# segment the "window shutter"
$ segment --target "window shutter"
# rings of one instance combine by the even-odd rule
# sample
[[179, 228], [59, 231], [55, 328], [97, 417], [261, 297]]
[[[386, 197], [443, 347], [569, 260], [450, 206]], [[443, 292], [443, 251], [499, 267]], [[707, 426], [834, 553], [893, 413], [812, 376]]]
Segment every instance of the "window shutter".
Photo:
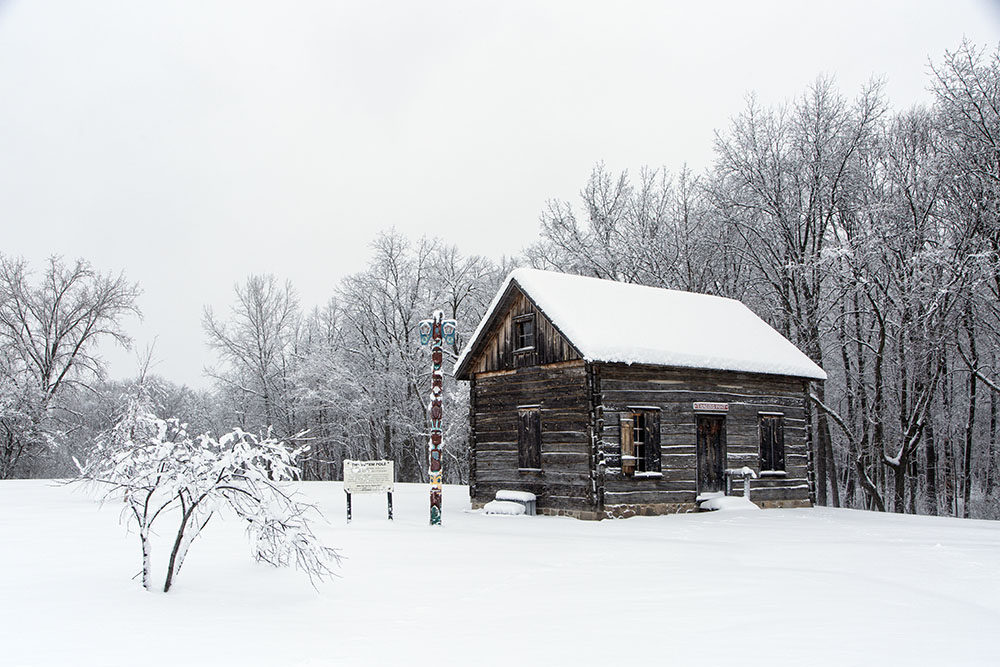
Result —
[[773, 462], [775, 470], [785, 470], [784, 453], [784, 440], [783, 417], [778, 417], [773, 420], [773, 435], [774, 449]]
[[767, 417], [762, 417], [759, 419], [760, 439], [760, 470], [773, 470], [772, 456], [773, 448], [773, 433], [771, 419]]
[[541, 468], [540, 447], [540, 411], [536, 409], [518, 411], [518, 450], [519, 458], [518, 462], [519, 468]]
[[518, 468], [524, 468], [528, 467], [529, 427], [530, 411], [519, 411], [518, 416]]
[[532, 410], [530, 414], [531, 426], [530, 435], [531, 433], [530, 444], [530, 467], [535, 468], [541, 468], [540, 444], [541, 438], [541, 433], [540, 410]]
[[645, 468], [647, 472], [661, 472], [660, 423], [660, 413], [657, 409], [645, 412], [646, 439], [645, 450]]
[[630, 417], [622, 416], [620, 419], [620, 433], [622, 465], [622, 470], [623, 474], [628, 475], [634, 474], [636, 465], [633, 426], [633, 421]]

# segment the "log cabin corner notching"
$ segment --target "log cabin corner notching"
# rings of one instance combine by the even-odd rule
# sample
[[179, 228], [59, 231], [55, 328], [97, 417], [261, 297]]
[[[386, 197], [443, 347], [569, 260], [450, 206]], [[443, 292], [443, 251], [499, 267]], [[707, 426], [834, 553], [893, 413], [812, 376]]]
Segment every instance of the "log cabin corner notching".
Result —
[[[536, 493], [538, 512], [589, 519], [675, 512], [694, 508], [699, 495], [724, 490], [726, 469], [749, 467], [759, 475], [751, 484], [751, 500], [763, 507], [810, 506], [806, 428], [808, 383], [826, 379], [824, 371], [740, 302], [734, 300], [529, 269], [511, 272], [455, 365], [455, 378], [470, 381], [470, 494], [473, 507], [481, 507], [503, 488]], [[742, 485], [734, 485], [733, 494], [742, 495]]]

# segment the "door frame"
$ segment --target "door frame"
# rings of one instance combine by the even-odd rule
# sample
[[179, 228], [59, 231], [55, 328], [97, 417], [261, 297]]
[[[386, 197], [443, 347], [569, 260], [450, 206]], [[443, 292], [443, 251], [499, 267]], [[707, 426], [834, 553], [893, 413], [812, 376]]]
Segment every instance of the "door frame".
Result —
[[[727, 465], [727, 426], [725, 413], [706, 413], [695, 413], [696, 429], [696, 488], [698, 495], [710, 492], [702, 488], [703, 470], [707, 464], [705, 454], [701, 445], [701, 420], [718, 420], [721, 424], [718, 449], [719, 457], [719, 487], [718, 491], [725, 492], [725, 472]], [[706, 442], [705, 451], [711, 444]]]

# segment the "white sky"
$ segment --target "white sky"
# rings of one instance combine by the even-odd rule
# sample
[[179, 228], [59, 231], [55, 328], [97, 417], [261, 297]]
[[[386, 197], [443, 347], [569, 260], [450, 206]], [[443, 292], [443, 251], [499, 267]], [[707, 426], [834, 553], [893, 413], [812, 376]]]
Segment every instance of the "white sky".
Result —
[[[674, 171], [686, 161], [699, 171], [711, 162], [712, 132], [741, 110], [748, 90], [770, 104], [796, 96], [820, 73], [833, 74], [845, 94], [853, 95], [870, 76], [886, 76], [889, 100], [898, 109], [929, 100], [926, 61], [958, 46], [963, 36], [992, 48], [1000, 39], [1000, 9], [995, 2], [601, 2], [268, 2], [244, 0], [0, 0], [0, 251], [39, 263], [50, 254], [87, 258], [101, 270], [120, 271], [142, 284], [144, 320], [127, 324], [140, 348], [156, 340], [157, 372], [177, 381], [206, 387], [201, 368], [213, 361], [199, 325], [204, 304], [225, 311], [234, 285], [252, 272], [270, 272], [293, 281], [306, 308], [326, 301], [341, 276], [363, 269], [374, 233], [392, 226], [412, 236], [441, 235], [468, 253], [513, 254], [536, 238], [538, 216], [547, 198], [575, 199], [596, 161], [616, 170], [663, 165]], [[109, 350], [112, 376], [134, 372], [133, 354]]]

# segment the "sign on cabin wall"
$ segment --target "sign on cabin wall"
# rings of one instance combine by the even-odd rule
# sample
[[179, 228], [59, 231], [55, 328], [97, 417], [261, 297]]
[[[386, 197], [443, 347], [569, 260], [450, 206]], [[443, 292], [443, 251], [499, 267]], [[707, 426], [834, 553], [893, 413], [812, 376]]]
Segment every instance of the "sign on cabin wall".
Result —
[[693, 407], [694, 411], [717, 412], [728, 412], [729, 407], [729, 403], [713, 402], [694, 402]]
[[360, 461], [344, 460], [344, 490], [348, 493], [376, 493], [381, 492], [392, 493], [394, 484], [394, 462], [390, 460], [366, 461]]

